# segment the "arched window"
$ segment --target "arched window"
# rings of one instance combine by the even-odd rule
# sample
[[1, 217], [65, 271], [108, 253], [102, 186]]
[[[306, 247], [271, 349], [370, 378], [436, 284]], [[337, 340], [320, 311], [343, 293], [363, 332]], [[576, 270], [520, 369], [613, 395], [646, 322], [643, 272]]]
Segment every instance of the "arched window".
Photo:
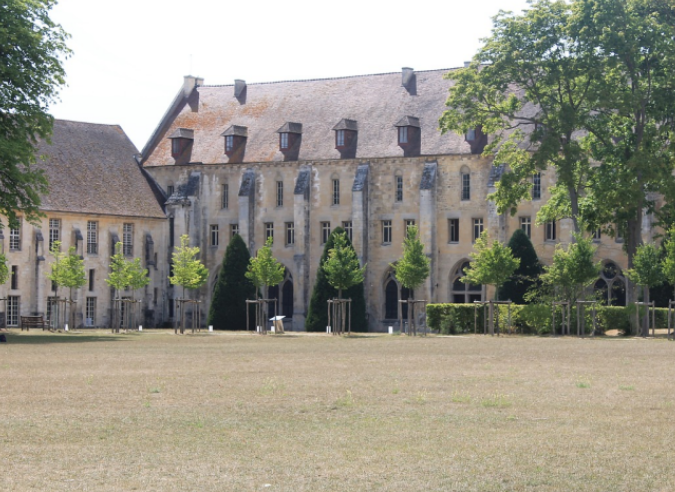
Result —
[[385, 289], [385, 319], [398, 319], [398, 287], [394, 279], [390, 279], [386, 284]]
[[594, 285], [594, 290], [601, 293], [599, 298], [605, 301], [607, 305], [614, 306], [626, 306], [626, 289], [625, 280], [621, 273], [620, 269], [615, 263], [610, 261], [605, 264], [603, 268], [599, 279]]
[[293, 318], [293, 298], [294, 292], [292, 279], [289, 279], [284, 282], [282, 290], [282, 299], [281, 314], [289, 318]]
[[451, 295], [451, 301], [454, 303], [469, 303], [482, 300], [482, 285], [466, 284], [460, 280], [464, 275], [465, 269], [469, 267], [469, 261], [464, 261], [454, 270], [451, 279], [451, 284], [452, 288]]
[[[412, 290], [402, 286], [401, 289], [401, 300], [406, 300], [410, 298], [414, 298], [414, 291], [412, 291]], [[408, 305], [409, 304], [405, 303], [401, 305], [402, 317], [403, 319], [407, 319], [408, 315]]]

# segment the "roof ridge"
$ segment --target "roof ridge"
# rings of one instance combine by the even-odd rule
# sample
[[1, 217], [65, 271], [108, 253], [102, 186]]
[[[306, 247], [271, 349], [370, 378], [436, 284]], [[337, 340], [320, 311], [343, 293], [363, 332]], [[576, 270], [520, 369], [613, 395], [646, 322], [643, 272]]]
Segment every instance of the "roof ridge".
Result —
[[54, 122], [59, 122], [76, 123], [88, 125], [106, 126], [110, 127], [111, 126], [116, 126], [121, 128], [121, 124], [115, 123], [100, 123], [90, 122], [60, 118], [54, 118]]
[[[267, 85], [284, 83], [305, 82], [326, 81], [359, 78], [399, 74], [402, 72], [398, 71], [396, 72], [389, 72], [366, 74], [351, 75], [343, 76], [319, 78], [303, 79], [291, 79], [275, 81], [245, 83], [248, 85]], [[424, 70], [415, 70], [415, 73], [435, 72], [455, 70], [462, 67], [450, 67], [452, 68], [447, 68]], [[217, 87], [233, 87], [235, 84], [205, 84], [198, 87], [212, 88]]]

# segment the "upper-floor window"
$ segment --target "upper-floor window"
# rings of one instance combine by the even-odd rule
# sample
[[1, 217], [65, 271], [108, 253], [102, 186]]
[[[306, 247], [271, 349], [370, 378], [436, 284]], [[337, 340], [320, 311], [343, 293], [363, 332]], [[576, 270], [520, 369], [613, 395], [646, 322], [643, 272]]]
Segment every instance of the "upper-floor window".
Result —
[[272, 223], [265, 223], [265, 240], [269, 239], [270, 238], [274, 239], [274, 224]]
[[321, 222], [321, 244], [325, 244], [330, 236], [331, 232], [331, 227], [330, 222]]
[[276, 184], [276, 206], [278, 207], [282, 207], [283, 205], [283, 181], [277, 181]]
[[459, 218], [449, 218], [448, 221], [448, 242], [453, 243], [459, 243]]
[[225, 209], [229, 208], [229, 186], [227, 183], [222, 185], [221, 208]]
[[356, 150], [357, 122], [355, 120], [343, 119], [332, 129], [335, 131], [335, 147], [340, 153], [342, 158], [354, 158]]
[[215, 224], [210, 226], [210, 245], [213, 246], [218, 246], [219, 244], [219, 225]]
[[469, 145], [471, 149], [471, 154], [481, 154], [487, 144], [488, 140], [487, 135], [482, 132], [482, 126], [477, 126], [476, 128], [468, 130], [465, 135], [465, 140]]
[[243, 158], [248, 132], [247, 127], [235, 125], [231, 125], [226, 131], [221, 134], [224, 138], [225, 154], [230, 158], [229, 162], [241, 162]]
[[11, 289], [16, 291], [19, 287], [19, 277], [18, 266], [14, 265], [11, 268]]
[[527, 216], [528, 217], [520, 217], [519, 220], [520, 224], [520, 228], [524, 231], [528, 238], [531, 238], [531, 228], [532, 224], [531, 221], [531, 217]]
[[398, 138], [399, 144], [407, 144], [408, 142], [408, 127], [406, 126], [402, 126], [398, 128], [399, 132], [398, 133]]
[[533, 182], [532, 191], [532, 198], [536, 200], [541, 199], [541, 173], [535, 173], [532, 178]]
[[554, 241], [557, 239], [556, 222], [554, 219], [553, 221], [547, 222], [545, 228], [545, 240], [548, 241]]
[[350, 242], [353, 241], [353, 234], [352, 221], [343, 221], [342, 224], [343, 229], [344, 229], [346, 234], [350, 241]]
[[171, 153], [172, 157], [177, 158], [181, 156], [192, 143], [194, 139], [194, 130], [183, 128], [177, 128], [171, 135], [168, 139], [171, 139]]
[[390, 220], [383, 220], [382, 223], [382, 243], [385, 244], [390, 244], [392, 241], [392, 221]]
[[9, 247], [10, 251], [19, 251], [21, 248], [21, 244], [20, 227], [18, 228], [10, 228], [9, 235]]
[[49, 219], [49, 250], [52, 251], [54, 242], [60, 241], [61, 221], [60, 219]]
[[332, 179], [332, 205], [339, 205], [340, 203], [340, 180], [338, 179]]
[[123, 254], [126, 256], [133, 256], [133, 243], [134, 229], [133, 224], [129, 223], [125, 223], [123, 226]]
[[231, 232], [230, 236], [231, 238], [239, 234], [239, 227], [238, 223], [236, 224], [231, 224], [230, 227], [230, 232]]
[[89, 291], [94, 291], [95, 289], [95, 269], [89, 269]]
[[416, 225], [416, 221], [413, 219], [407, 219], [404, 221], [405, 233], [405, 237], [408, 238], [408, 232], [409, 228], [414, 226]]
[[98, 221], [87, 221], [87, 254], [98, 254]]
[[471, 178], [469, 172], [463, 172], [461, 175], [461, 200], [465, 201], [470, 200], [471, 190]]
[[286, 132], [282, 133], [280, 133], [280, 148], [283, 149], [287, 149], [289, 146], [289, 134]]
[[225, 152], [227, 153], [233, 151], [234, 147], [234, 136], [232, 135], [229, 135], [225, 136]]
[[401, 175], [396, 175], [395, 177], [396, 191], [396, 199], [395, 197], [396, 202], [402, 202], [403, 200], [403, 176]]
[[394, 125], [397, 129], [398, 140], [398, 144], [404, 151], [404, 156], [416, 156], [420, 154], [420, 149], [421, 141], [420, 137], [421, 133], [420, 128], [420, 122], [419, 118], [411, 116], [405, 116]]
[[597, 242], [601, 241], [601, 237], [602, 235], [601, 230], [600, 228], [593, 230], [593, 241]]
[[481, 218], [476, 218], [474, 219], [473, 220], [473, 241], [475, 242], [481, 235], [483, 233], [484, 227], [483, 219]]
[[175, 192], [175, 188], [174, 185], [168, 185], [167, 188], [167, 197], [171, 197], [174, 193]]
[[301, 140], [302, 128], [302, 124], [294, 122], [286, 122], [282, 127], [277, 130], [279, 134], [279, 149], [284, 155], [284, 160], [289, 161], [297, 160], [299, 152], [299, 145]]
[[294, 222], [289, 222], [285, 223], [285, 242], [286, 246], [289, 246], [294, 244], [295, 243]]
[[337, 147], [341, 147], [345, 146], [345, 130], [337, 130], [336, 133], [336, 145]]

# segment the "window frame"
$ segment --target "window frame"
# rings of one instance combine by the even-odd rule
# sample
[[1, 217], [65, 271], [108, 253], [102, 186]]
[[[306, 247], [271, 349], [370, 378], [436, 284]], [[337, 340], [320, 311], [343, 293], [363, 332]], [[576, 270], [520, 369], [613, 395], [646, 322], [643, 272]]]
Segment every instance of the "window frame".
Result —
[[345, 147], [345, 131], [346, 130], [342, 129], [340, 130], [336, 130], [336, 148], [340, 148]]
[[213, 247], [218, 247], [219, 245], [219, 225], [217, 224], [211, 224], [210, 227], [210, 246]]
[[545, 223], [545, 241], [549, 242], [553, 242], [557, 241], [557, 229], [556, 222], [557, 221], [553, 220]]
[[400, 203], [404, 202], [403, 201], [403, 176], [401, 175], [396, 175], [395, 178], [395, 202]]
[[541, 198], [541, 172], [540, 172], [533, 174], [532, 181], [533, 185], [532, 186], [532, 199], [535, 200], [540, 200]]
[[484, 231], [484, 222], [483, 218], [473, 218], [472, 227], [473, 225], [472, 238], [472, 242], [475, 243], [477, 239], [481, 236]]
[[398, 128], [398, 143], [399, 145], [404, 144], [404, 145], [409, 143], [409, 135], [408, 126], [401, 126], [399, 127]]
[[122, 244], [123, 242], [123, 256], [133, 256], [134, 250], [134, 223], [123, 223]]
[[94, 327], [96, 323], [96, 296], [87, 296], [85, 303], [85, 326]]
[[283, 207], [284, 196], [283, 195], [283, 181], [276, 181], [276, 207]]
[[229, 184], [227, 183], [223, 183], [221, 189], [221, 208], [224, 209], [229, 209]]
[[350, 241], [351, 242], [353, 242], [353, 221], [349, 220], [351, 221], [344, 221], [342, 222], [342, 226]]
[[17, 229], [11, 228], [9, 230], [9, 251], [21, 251], [21, 224]]
[[295, 244], [295, 237], [294, 222], [286, 222], [285, 225], [285, 246], [291, 246]]
[[531, 239], [532, 229], [532, 220], [531, 216], [520, 216], [519, 219], [519, 228], [525, 232], [525, 233], [529, 239]]
[[331, 191], [332, 189], [332, 199], [331, 204], [332, 206], [336, 206], [340, 205], [340, 179], [338, 178], [332, 178]]
[[272, 237], [272, 244], [274, 241], [274, 223], [272, 222], [267, 222], [265, 223], [264, 224], [264, 235], [265, 243], [266, 243], [268, 238]]
[[382, 235], [382, 244], [384, 245], [391, 244], [393, 239], [392, 226], [392, 220], [386, 219], [381, 221]]
[[289, 142], [290, 141], [288, 132], [282, 132], [278, 135], [280, 135], [280, 140], [279, 145], [281, 150], [286, 150], [290, 147]]
[[230, 224], [230, 238], [234, 237], [234, 235], [239, 235], [239, 224], [237, 223], [233, 223], [235, 224]]
[[461, 172], [461, 201], [470, 201], [471, 197], [471, 177], [470, 173], [466, 172]]
[[404, 219], [404, 234], [405, 238], [408, 238], [408, 228], [412, 226], [416, 226], [416, 220], [414, 219]]
[[448, 218], [448, 243], [453, 244], [458, 244], [460, 241], [459, 218]]
[[320, 224], [320, 235], [321, 243], [319, 244], [326, 244], [331, 233], [331, 225], [330, 221], [321, 221]]
[[19, 269], [18, 265], [12, 265], [10, 269], [10, 290], [18, 290], [19, 288]]
[[95, 289], [95, 269], [92, 268], [88, 270], [88, 291], [92, 293]]
[[88, 255], [98, 255], [98, 246], [99, 240], [98, 234], [99, 226], [98, 221], [87, 221], [87, 245], [86, 250]]
[[57, 241], [61, 241], [61, 219], [49, 219], [49, 251], [53, 250], [52, 249], [53, 243]]

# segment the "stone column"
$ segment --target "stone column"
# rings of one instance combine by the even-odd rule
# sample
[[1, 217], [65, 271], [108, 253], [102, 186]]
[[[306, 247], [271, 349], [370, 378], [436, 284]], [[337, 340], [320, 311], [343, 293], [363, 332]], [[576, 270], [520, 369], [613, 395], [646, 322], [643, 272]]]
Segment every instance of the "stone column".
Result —
[[309, 272], [310, 244], [310, 206], [309, 202], [311, 185], [311, 167], [301, 167], [297, 176], [294, 191], [294, 223], [295, 239], [293, 260], [296, 273], [293, 278], [294, 295], [293, 310], [293, 331], [304, 331], [310, 293], [309, 288], [310, 283]]
[[436, 189], [438, 164], [434, 161], [425, 163], [420, 185], [420, 196], [419, 223], [420, 239], [425, 245], [425, 254], [431, 259], [430, 270], [430, 274], [425, 284], [425, 288], [426, 292], [415, 293], [415, 298], [420, 299], [425, 298], [430, 301], [435, 300], [436, 294], [437, 272], [436, 270], [438, 262], [437, 254], [436, 213]]

